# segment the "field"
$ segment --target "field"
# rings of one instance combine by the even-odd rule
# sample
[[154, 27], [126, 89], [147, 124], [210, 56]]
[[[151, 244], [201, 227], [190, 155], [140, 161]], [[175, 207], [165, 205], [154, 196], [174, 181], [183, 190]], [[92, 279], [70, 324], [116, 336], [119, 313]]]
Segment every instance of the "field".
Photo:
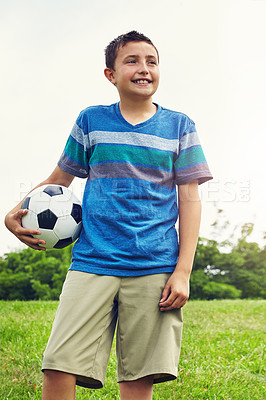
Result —
[[[265, 310], [266, 300], [222, 300], [220, 301], [191, 301], [183, 308], [184, 318], [184, 328], [179, 375], [176, 381], [155, 385], [153, 400], [202, 400], [261, 400], [266, 399], [265, 366], [263, 356], [263, 351], [265, 344]], [[1, 379], [0, 400], [8, 400], [41, 399], [42, 376], [40, 369], [42, 354], [48, 338], [58, 302], [5, 302], [1, 301]], [[116, 371], [115, 350], [113, 346], [104, 388], [96, 391], [77, 387], [76, 400], [119, 399], [118, 385], [116, 381]]]

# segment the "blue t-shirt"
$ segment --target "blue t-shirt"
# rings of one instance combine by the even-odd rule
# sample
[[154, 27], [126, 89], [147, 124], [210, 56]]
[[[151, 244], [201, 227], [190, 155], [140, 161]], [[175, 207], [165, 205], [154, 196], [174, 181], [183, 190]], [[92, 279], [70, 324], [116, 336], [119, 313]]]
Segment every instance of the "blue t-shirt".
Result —
[[173, 272], [177, 262], [179, 249], [177, 232], [175, 226], [178, 216], [176, 185], [181, 185], [196, 179], [202, 183], [212, 178], [197, 135], [194, 122], [184, 114], [166, 109], [157, 105], [157, 111], [149, 120], [133, 126], [125, 120], [119, 111], [119, 103], [108, 106], [98, 106], [90, 107], [81, 112], [72, 130], [58, 165], [64, 171], [75, 176], [87, 178], [83, 199], [83, 226], [80, 237], [73, 247], [71, 270], [75, 270], [104, 275], [123, 276], [137, 276], [168, 272]]

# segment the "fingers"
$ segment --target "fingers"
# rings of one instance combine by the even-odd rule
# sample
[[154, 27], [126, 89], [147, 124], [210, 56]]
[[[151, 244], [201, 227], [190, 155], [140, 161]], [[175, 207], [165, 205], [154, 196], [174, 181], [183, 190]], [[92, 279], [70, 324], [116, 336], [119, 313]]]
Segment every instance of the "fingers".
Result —
[[24, 228], [21, 225], [17, 225], [14, 230], [14, 234], [17, 236], [28, 236], [37, 235], [41, 235], [41, 232], [39, 230], [35, 230]]
[[31, 245], [25, 242], [24, 242], [27, 246], [35, 250], [42, 251], [46, 251], [46, 248], [38, 245]]
[[20, 209], [13, 215], [16, 217], [22, 217], [22, 216], [27, 214], [28, 210], [26, 209]]
[[41, 238], [32, 237], [34, 236], [32, 235], [40, 235], [41, 233], [40, 231], [34, 230], [26, 229], [20, 226], [17, 229], [16, 235], [19, 240], [28, 246], [34, 249], [41, 250], [46, 249], [43, 247], [39, 245], [45, 245], [46, 241]]
[[163, 296], [159, 304], [160, 308], [162, 307], [165, 308], [163, 307], [168, 307], [172, 305], [172, 304], [176, 298], [176, 297], [173, 292], [170, 291], [170, 289], [169, 287], [168, 296], [166, 298], [164, 297]]
[[28, 210], [26, 209], [20, 209], [14, 213], [10, 213], [6, 216], [5, 223], [7, 228], [22, 242], [33, 249], [45, 251], [47, 249], [39, 245], [45, 245], [46, 242], [40, 238], [32, 237], [37, 235], [41, 235], [41, 232], [39, 230], [27, 229], [22, 226], [22, 217], [27, 214]]
[[162, 293], [162, 297], [161, 298], [160, 303], [162, 303], [166, 301], [171, 291], [170, 286], [166, 285]]
[[40, 238], [34, 238], [33, 235], [41, 235], [41, 232], [38, 230], [29, 229], [25, 228], [21, 225], [21, 220], [23, 216], [27, 214], [28, 210], [26, 209], [20, 209], [14, 214], [14, 218], [17, 222], [14, 228], [14, 232], [13, 232], [17, 237], [18, 239], [29, 247], [36, 250], [45, 251], [45, 247], [40, 246], [40, 244], [45, 245], [46, 242]]
[[27, 240], [24, 240], [20, 239], [21, 241], [29, 247], [35, 250], [44, 251], [46, 251], [46, 248], [42, 246], [38, 245], [41, 244], [45, 244], [45, 241], [39, 241], [36, 243], [31, 243], [27, 237]]
[[173, 303], [172, 304], [172, 305], [164, 307], [160, 307], [160, 311], [165, 312], [163, 311], [168, 311], [176, 309], [180, 309], [181, 308], [186, 304], [187, 300], [188, 299], [184, 299], [182, 300], [179, 299]]
[[46, 242], [44, 240], [37, 238], [33, 238], [32, 236], [24, 235], [20, 235], [16, 237], [20, 238], [18, 239], [28, 246], [34, 249], [39, 250], [46, 250], [45, 247], [39, 246], [41, 245], [45, 245]]
[[28, 210], [26, 209], [21, 209], [16, 212], [15, 212], [11, 218], [10, 229], [16, 236], [23, 235], [28, 235], [26, 236], [33, 235], [40, 235], [41, 233], [39, 230], [27, 229], [22, 226], [21, 220], [23, 216], [27, 214]]
[[14, 213], [11, 217], [11, 219], [16, 221], [17, 222], [21, 224], [22, 217], [28, 213], [28, 210], [26, 209], [20, 209]]
[[169, 297], [165, 300], [162, 299], [159, 304], [160, 311], [167, 311], [180, 308], [184, 306], [186, 303], [188, 299], [188, 297], [181, 294], [176, 293], [172, 292]]

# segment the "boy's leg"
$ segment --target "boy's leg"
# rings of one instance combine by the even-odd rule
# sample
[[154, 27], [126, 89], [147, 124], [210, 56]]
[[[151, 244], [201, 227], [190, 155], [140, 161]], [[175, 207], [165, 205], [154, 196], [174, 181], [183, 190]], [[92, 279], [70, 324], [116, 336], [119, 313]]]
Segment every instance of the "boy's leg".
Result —
[[103, 384], [112, 343], [116, 320], [116, 295], [120, 281], [117, 277], [102, 276], [75, 271], [69, 271], [60, 296], [60, 301], [53, 325], [52, 331], [43, 358], [42, 369], [45, 375], [44, 392], [50, 390], [48, 385], [52, 385], [57, 378], [64, 379], [71, 389], [72, 400], [74, 391], [69, 377], [75, 376], [75, 384], [92, 388], [101, 388]]
[[53, 370], [44, 370], [43, 385], [42, 400], [75, 400], [75, 394], [76, 376], [71, 374]]
[[119, 383], [120, 393], [120, 399], [123, 400], [152, 400], [153, 386], [153, 377], [152, 375], [150, 376], [144, 377], [134, 381], [121, 382]]
[[130, 278], [123, 278], [120, 286], [118, 298], [118, 322], [116, 342], [117, 346], [118, 372], [118, 383], [124, 383], [137, 382], [141, 378], [153, 376], [153, 383], [157, 383], [175, 379], [177, 375], [182, 329], [182, 313], [181, 309], [164, 312], [160, 312], [159, 303], [161, 295], [170, 274], [157, 274], [153, 275]]

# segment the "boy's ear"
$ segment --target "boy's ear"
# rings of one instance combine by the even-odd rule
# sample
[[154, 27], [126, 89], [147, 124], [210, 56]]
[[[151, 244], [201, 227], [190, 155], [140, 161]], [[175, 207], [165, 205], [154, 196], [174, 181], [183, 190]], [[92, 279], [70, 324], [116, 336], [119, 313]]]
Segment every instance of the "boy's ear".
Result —
[[105, 69], [104, 70], [104, 74], [107, 79], [113, 84], [115, 85], [116, 83], [115, 76], [114, 78], [113, 70], [111, 68], [107, 68]]

